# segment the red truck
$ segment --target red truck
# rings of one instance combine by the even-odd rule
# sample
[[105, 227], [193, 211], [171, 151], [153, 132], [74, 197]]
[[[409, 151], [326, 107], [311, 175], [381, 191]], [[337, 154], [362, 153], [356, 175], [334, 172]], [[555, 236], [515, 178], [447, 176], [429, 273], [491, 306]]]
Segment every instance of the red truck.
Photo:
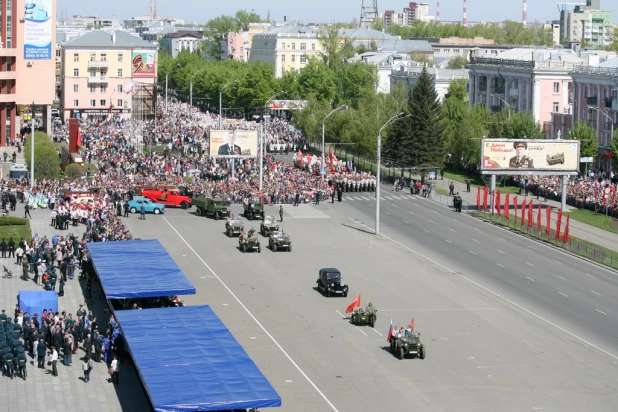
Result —
[[192, 201], [190, 197], [183, 195], [181, 195], [179, 189], [167, 187], [149, 187], [143, 186], [137, 188], [141, 190], [141, 195], [157, 203], [162, 204], [168, 207], [180, 207], [183, 209], [187, 209], [192, 207]]

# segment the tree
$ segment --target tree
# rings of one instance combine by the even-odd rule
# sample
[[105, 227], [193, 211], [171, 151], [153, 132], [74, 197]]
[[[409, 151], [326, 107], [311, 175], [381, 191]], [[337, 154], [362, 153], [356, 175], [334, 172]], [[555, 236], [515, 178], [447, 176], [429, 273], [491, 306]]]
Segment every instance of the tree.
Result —
[[520, 139], [524, 138], [533, 139], [541, 139], [545, 137], [540, 124], [534, 120], [534, 118], [531, 112], [511, 112], [511, 121], [507, 126], [507, 137], [514, 139]]
[[618, 129], [617, 129], [615, 130], [614, 131], [614, 135], [612, 140], [611, 141], [611, 145], [614, 155], [618, 155]]
[[569, 132], [568, 137], [569, 140], [580, 140], [580, 157], [595, 157], [598, 153], [599, 145], [596, 130], [595, 128], [585, 121], [579, 121], [576, 122]]
[[447, 67], [449, 69], [463, 69], [468, 64], [468, 60], [465, 57], [461, 56], [457, 56], [449, 60]]
[[315, 59], [309, 59], [308, 63], [298, 76], [298, 84], [302, 95], [314, 95], [318, 101], [331, 101], [335, 96], [337, 87], [335, 73], [328, 67], [326, 63]]
[[69, 165], [64, 169], [64, 174], [65, 178], [71, 180], [75, 180], [80, 178], [84, 176], [85, 170], [85, 168], [81, 165], [74, 163]]
[[262, 21], [261, 17], [257, 14], [253, 12], [248, 12], [244, 10], [238, 10], [234, 16], [229, 16], [223, 15], [212, 19], [206, 24], [205, 33], [209, 40], [204, 42], [202, 46], [205, 53], [218, 60], [221, 55], [221, 41], [228, 37], [229, 32], [239, 32], [242, 30], [246, 31], [250, 23], [257, 23]]
[[43, 146], [35, 147], [34, 163], [34, 176], [36, 180], [46, 179], [47, 180], [53, 180], [57, 179], [60, 171], [59, 159], [55, 149], [56, 148], [45, 145]]

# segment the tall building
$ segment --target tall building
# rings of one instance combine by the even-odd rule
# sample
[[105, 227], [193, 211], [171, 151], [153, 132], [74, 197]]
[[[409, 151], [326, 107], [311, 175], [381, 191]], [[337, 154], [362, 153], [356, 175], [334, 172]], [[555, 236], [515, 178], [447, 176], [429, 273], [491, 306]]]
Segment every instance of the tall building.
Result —
[[25, 106], [24, 113], [31, 113], [31, 104], [35, 104], [36, 119], [51, 133], [51, 109], [55, 94], [55, 30], [56, 0], [41, 0], [35, 3], [27, 0], [5, 0], [0, 2], [0, 123], [0, 145], [5, 146], [8, 138], [15, 137], [22, 127], [17, 106]]
[[562, 10], [560, 17], [561, 32], [560, 33], [560, 41], [563, 45], [568, 42], [585, 42], [595, 46], [606, 46], [610, 44], [612, 39], [613, 26], [611, 22], [611, 12], [603, 11], [600, 8], [600, 0], [586, 0], [586, 5], [578, 5], [572, 10]]

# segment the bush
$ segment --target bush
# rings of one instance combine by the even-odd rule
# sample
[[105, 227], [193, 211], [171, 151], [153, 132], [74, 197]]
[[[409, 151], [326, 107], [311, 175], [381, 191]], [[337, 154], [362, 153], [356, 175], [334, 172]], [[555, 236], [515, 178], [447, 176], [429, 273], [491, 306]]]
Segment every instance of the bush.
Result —
[[76, 164], [74, 163], [67, 166], [64, 170], [65, 179], [74, 180], [81, 178], [85, 173], [85, 169], [82, 165]]
[[0, 226], [19, 226], [26, 225], [28, 221], [28, 219], [21, 218], [8, 216], [3, 216], [5, 217], [0, 217]]
[[60, 171], [60, 163], [55, 147], [42, 145], [43, 146], [35, 146], [34, 171], [34, 178], [37, 180], [45, 179], [52, 180], [57, 179]]

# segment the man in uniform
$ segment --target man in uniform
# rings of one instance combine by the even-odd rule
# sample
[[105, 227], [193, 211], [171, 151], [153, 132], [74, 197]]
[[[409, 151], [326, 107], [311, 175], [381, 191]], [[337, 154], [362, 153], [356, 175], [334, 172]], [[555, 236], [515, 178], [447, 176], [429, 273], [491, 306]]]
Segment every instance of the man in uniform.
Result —
[[516, 156], [512, 157], [509, 161], [509, 168], [534, 168], [533, 161], [531, 158], [526, 155], [527, 146], [527, 142], [514, 142], [513, 146], [516, 152]]
[[284, 221], [283, 220], [283, 209], [282, 205], [280, 205], [279, 212], [280, 218], [280, 222]]
[[3, 331], [7, 322], [7, 316], [4, 309], [2, 309], [0, 316], [0, 327], [4, 328], [3, 329]]
[[373, 306], [372, 302], [369, 302], [366, 308], [365, 307], [365, 312], [369, 314], [369, 313], [373, 313], [377, 312], [377, 309]]
[[22, 352], [19, 352], [16, 359], [17, 367], [21, 376], [23, 380], [26, 380], [27, 374], [26, 365], [27, 367], [27, 359], [25, 354], [22, 350]]
[[[4, 369], [6, 375], [13, 379], [14, 375], [14, 357], [12, 352], [9, 347], [5, 348], [4, 357], [3, 355]], [[7, 349], [9, 350], [7, 352], [6, 349]]]

